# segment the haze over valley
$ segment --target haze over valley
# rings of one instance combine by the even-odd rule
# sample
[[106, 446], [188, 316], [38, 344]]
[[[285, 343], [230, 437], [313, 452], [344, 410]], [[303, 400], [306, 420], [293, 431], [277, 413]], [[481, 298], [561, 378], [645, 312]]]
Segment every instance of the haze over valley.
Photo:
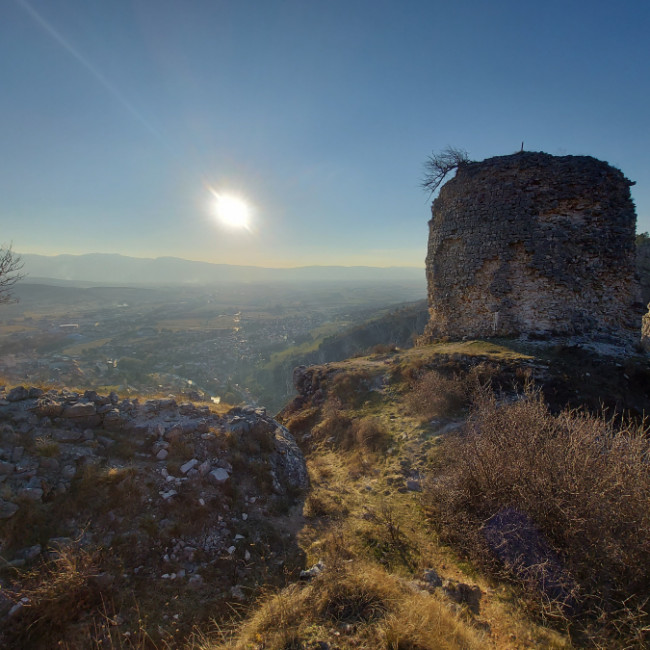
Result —
[[[266, 269], [200, 263], [177, 259], [150, 260], [102, 255], [44, 257], [24, 255], [25, 270], [30, 275], [15, 288], [16, 303], [4, 305], [0, 320], [0, 374], [11, 383], [37, 383], [86, 387], [129, 394], [190, 393], [198, 398], [263, 404], [277, 410], [292, 393], [291, 370], [308, 356], [321, 361], [345, 357], [332, 346], [332, 337], [369, 320], [381, 318], [407, 304], [406, 321], [390, 331], [377, 327], [376, 332], [340, 349], [348, 353], [361, 351], [376, 343], [412, 344], [412, 337], [424, 328], [426, 288], [423, 269], [344, 268]], [[328, 340], [329, 352], [315, 353]], [[92, 286], [98, 278], [104, 279], [100, 285]], [[415, 310], [409, 304], [420, 300]]]

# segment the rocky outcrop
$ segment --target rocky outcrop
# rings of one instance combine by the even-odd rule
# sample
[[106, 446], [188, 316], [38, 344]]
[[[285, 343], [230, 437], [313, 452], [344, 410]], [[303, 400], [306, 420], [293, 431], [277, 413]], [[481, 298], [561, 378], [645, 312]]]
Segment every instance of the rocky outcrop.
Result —
[[[118, 559], [123, 571], [114, 579], [148, 581], [152, 590], [162, 582], [174, 581], [176, 590], [209, 588], [204, 582], [227, 558], [234, 567], [221, 578], [226, 595], [253, 593], [256, 575], [278, 569], [268, 566], [269, 558], [287, 553], [292, 545], [286, 534], [293, 529], [288, 522], [309, 484], [305, 461], [291, 434], [262, 408], [244, 407], [220, 415], [190, 402], [178, 403], [172, 398], [142, 401], [88, 391], [84, 393], [17, 387], [0, 393], [0, 558], [11, 567], [30, 565], [49, 555], [59, 539], [82, 548], [105, 549], [106, 554]], [[19, 594], [21, 586], [9, 583], [8, 588]]]
[[627, 332], [638, 332], [641, 317], [639, 289], [635, 276], [635, 212], [629, 188], [632, 183], [618, 170], [601, 161], [585, 156], [553, 156], [542, 153], [523, 152], [460, 165], [455, 177], [444, 185], [433, 204], [426, 264], [430, 317], [425, 334], [426, 341], [441, 337], [513, 335], [524, 333], [619, 336]]

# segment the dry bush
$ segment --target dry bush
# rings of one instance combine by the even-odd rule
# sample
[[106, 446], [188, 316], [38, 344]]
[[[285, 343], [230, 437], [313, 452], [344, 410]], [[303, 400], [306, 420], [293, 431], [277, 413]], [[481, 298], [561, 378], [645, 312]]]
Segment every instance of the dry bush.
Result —
[[329, 392], [332, 397], [340, 401], [343, 406], [349, 408], [356, 408], [360, 406], [368, 399], [371, 387], [372, 379], [371, 374], [366, 370], [361, 369], [357, 370], [350, 370], [336, 374], [333, 378]]
[[340, 407], [340, 404], [333, 401], [328, 401], [323, 410], [323, 415], [321, 420], [312, 430], [312, 440], [318, 444], [320, 443], [329, 446], [339, 447], [344, 439], [348, 436], [352, 423], [352, 418], [343, 412]]
[[376, 344], [369, 349], [368, 352], [369, 355], [385, 355], [395, 353], [398, 349], [396, 343], [390, 343], [388, 344]]
[[24, 576], [20, 590], [11, 594], [14, 600], [27, 599], [21, 611], [14, 615], [4, 629], [2, 639], [4, 647], [27, 648], [54, 648], [70, 631], [72, 627], [83, 619], [89, 626], [94, 615], [100, 619], [106, 601], [110, 596], [110, 588], [102, 587], [101, 582], [94, 579], [98, 572], [98, 557], [89, 552], [71, 547], [64, 547], [58, 552], [55, 558], [43, 567], [39, 567]]
[[364, 417], [353, 422], [348, 437], [345, 442], [345, 447], [350, 448], [354, 447], [371, 451], [382, 452], [387, 448], [390, 441], [390, 437], [385, 427], [379, 419], [370, 417]]
[[465, 432], [444, 444], [443, 452], [448, 473], [430, 482], [426, 495], [428, 506], [444, 537], [478, 558], [489, 558], [480, 526], [505, 508], [524, 513], [538, 528], [579, 588], [579, 606], [612, 619], [616, 610], [637, 611], [644, 608], [650, 586], [650, 448], [647, 429], [573, 410], [552, 415], [540, 394], [529, 389], [523, 399], [506, 405], [499, 404], [490, 390], [483, 390], [478, 396]]
[[439, 416], [452, 415], [467, 405], [468, 399], [466, 382], [458, 375], [448, 378], [433, 369], [426, 372], [414, 381], [406, 401], [411, 410], [426, 420]]
[[354, 418], [329, 403], [321, 422], [312, 431], [313, 441], [323, 443], [329, 446], [347, 451], [358, 450], [373, 452], [382, 452], [388, 447], [390, 440], [390, 435], [379, 419], [370, 417]]

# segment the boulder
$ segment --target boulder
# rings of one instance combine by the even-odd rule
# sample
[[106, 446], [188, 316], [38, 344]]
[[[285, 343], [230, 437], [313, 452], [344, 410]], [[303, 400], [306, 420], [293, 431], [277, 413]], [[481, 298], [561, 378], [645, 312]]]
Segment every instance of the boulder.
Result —
[[182, 474], [186, 474], [191, 470], [195, 468], [199, 463], [199, 461], [195, 458], [193, 458], [185, 463], [180, 467], [180, 471]]
[[0, 519], [6, 519], [10, 518], [19, 510], [19, 506], [13, 502], [5, 501], [0, 498]]
[[65, 406], [62, 413], [62, 417], [67, 418], [85, 418], [96, 414], [96, 408], [94, 404], [90, 402], [77, 402], [77, 403]]
[[223, 468], [218, 468], [211, 471], [209, 475], [217, 484], [222, 484], [230, 478], [229, 472]]
[[23, 386], [17, 386], [10, 390], [6, 396], [6, 400], [10, 402], [14, 402], [21, 401], [25, 400], [29, 398], [29, 391]]

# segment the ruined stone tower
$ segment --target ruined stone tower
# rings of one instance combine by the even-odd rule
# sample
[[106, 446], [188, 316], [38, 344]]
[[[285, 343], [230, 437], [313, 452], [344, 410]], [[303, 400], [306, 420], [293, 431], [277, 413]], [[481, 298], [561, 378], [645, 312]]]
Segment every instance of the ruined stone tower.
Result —
[[632, 183], [618, 170], [603, 162], [587, 156], [553, 156], [545, 153], [523, 152], [460, 165], [454, 178], [446, 183], [433, 203], [426, 265], [430, 318], [424, 338], [509, 335], [525, 333], [617, 335], [640, 328], [638, 284], [634, 276], [636, 215], [629, 188]]

